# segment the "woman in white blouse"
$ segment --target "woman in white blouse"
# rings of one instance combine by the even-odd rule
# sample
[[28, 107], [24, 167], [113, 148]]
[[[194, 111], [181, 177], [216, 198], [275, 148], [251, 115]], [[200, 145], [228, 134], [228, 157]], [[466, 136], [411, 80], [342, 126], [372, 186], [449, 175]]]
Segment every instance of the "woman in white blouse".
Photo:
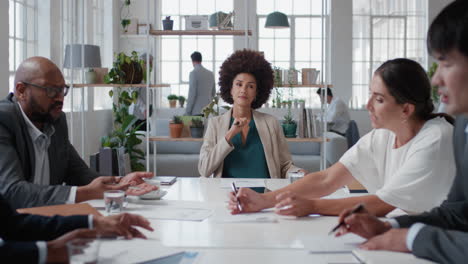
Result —
[[[432, 103], [430, 82], [423, 68], [416, 62], [406, 59], [396, 59], [385, 62], [375, 72], [370, 85], [370, 97], [367, 106], [374, 129], [362, 138], [335, 164], [326, 170], [308, 174], [304, 178], [276, 191], [263, 194], [258, 194], [247, 188], [241, 188], [237, 196], [242, 205], [243, 211], [238, 211], [235, 194], [230, 194], [229, 208], [233, 214], [257, 211], [275, 206], [277, 214], [302, 216], [314, 213], [325, 215], [337, 215], [345, 209], [350, 208], [360, 203], [364, 203], [369, 211], [379, 216], [384, 216], [395, 208], [399, 208], [409, 213], [419, 213], [430, 209], [438, 205], [446, 198], [455, 174], [455, 166], [452, 148], [452, 125], [441, 115], [432, 114], [434, 107]], [[320, 199], [354, 180], [358, 180], [368, 191], [370, 195], [338, 199]]]

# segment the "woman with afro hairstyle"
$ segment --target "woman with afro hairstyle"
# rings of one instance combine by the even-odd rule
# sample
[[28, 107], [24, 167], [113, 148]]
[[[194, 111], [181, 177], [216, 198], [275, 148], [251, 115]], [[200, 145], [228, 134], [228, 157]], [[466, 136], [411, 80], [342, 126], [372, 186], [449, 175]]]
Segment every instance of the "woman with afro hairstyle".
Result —
[[220, 116], [210, 119], [204, 138], [204, 142], [201, 148], [198, 167], [201, 175], [207, 178], [214, 173], [214, 177], [243, 178], [285, 178], [288, 172], [302, 170], [293, 165], [287, 143], [277, 119], [270, 115], [254, 110], [260, 108], [268, 99], [273, 87], [273, 71], [270, 64], [259, 52], [250, 50], [241, 50], [234, 53], [224, 61], [220, 69], [219, 83], [221, 96], [225, 102], [233, 105], [231, 110]]

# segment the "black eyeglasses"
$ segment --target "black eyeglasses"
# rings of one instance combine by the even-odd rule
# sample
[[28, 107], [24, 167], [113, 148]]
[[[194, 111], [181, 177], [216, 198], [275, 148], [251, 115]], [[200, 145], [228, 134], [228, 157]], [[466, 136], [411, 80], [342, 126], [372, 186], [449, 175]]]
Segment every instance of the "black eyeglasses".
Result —
[[46, 90], [46, 93], [49, 98], [54, 98], [59, 94], [63, 94], [63, 96], [65, 96], [67, 95], [69, 90], [69, 87], [70, 86], [66, 85], [63, 87], [46, 87], [30, 83], [26, 82], [22, 82], [22, 83]]

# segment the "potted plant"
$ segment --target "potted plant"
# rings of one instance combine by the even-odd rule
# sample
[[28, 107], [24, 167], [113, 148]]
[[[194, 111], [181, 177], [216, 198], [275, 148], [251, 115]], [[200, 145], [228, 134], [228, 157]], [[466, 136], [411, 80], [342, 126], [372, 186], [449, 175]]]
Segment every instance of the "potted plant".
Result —
[[89, 68], [88, 71], [85, 72], [85, 79], [87, 84], [93, 84], [97, 82], [96, 79], [97, 79], [97, 75], [93, 68]]
[[174, 21], [170, 19], [170, 16], [166, 16], [166, 17], [163, 21], [162, 19], [163, 26], [163, 30], [173, 30], [173, 25]]
[[296, 122], [293, 118], [290, 110], [288, 110], [288, 112], [284, 117], [283, 121], [282, 122], [282, 126], [285, 137], [290, 138], [295, 138], [296, 136], [297, 123]]
[[203, 136], [203, 132], [204, 128], [203, 121], [201, 118], [202, 117], [194, 117], [193, 119], [192, 117], [190, 128], [191, 136], [194, 138], [202, 138]]
[[130, 10], [129, 7], [131, 3], [131, 1], [129, 0], [125, 0], [122, 6], [120, 11], [121, 11], [120, 15], [122, 30], [123, 28], [124, 33], [127, 33], [128, 29], [128, 27], [131, 23], [131, 20], [129, 19], [128, 18], [130, 14]]
[[107, 136], [101, 137], [101, 147], [109, 147], [114, 149], [124, 147], [125, 149], [125, 153], [129, 154], [132, 171], [144, 171], [145, 167], [141, 161], [145, 159], [145, 155], [143, 151], [137, 147], [143, 141], [139, 138], [145, 135], [139, 131], [140, 127], [145, 124], [143, 122], [138, 125], [135, 125], [138, 119], [135, 115], [129, 114], [128, 110], [131, 104], [136, 102], [138, 98], [138, 92], [134, 91], [130, 92], [119, 87], [115, 88], [116, 94], [113, 89], [108, 93], [111, 98], [115, 95], [117, 96], [117, 102], [113, 104], [114, 130]]
[[305, 100], [303, 99], [299, 99], [298, 102], [299, 108], [304, 109], [305, 107]]
[[173, 138], [180, 138], [182, 133], [183, 125], [184, 127], [183, 122], [180, 116], [174, 116], [169, 125], [170, 131], [170, 137]]
[[177, 103], [179, 96], [178, 96], [174, 94], [169, 94], [171, 95], [167, 96], [167, 98], [169, 101], [170, 108], [176, 108]]
[[116, 58], [113, 64], [113, 68], [104, 77], [104, 82], [108, 84], [140, 84], [143, 80], [146, 81], [146, 71], [143, 71], [144, 65], [145, 62], [138, 57], [138, 53], [132, 50], [131, 56], [127, 56], [124, 52], [117, 54]]
[[184, 105], [186, 98], [183, 96], [179, 96], [178, 99], [180, 107], [183, 108], [184, 106]]

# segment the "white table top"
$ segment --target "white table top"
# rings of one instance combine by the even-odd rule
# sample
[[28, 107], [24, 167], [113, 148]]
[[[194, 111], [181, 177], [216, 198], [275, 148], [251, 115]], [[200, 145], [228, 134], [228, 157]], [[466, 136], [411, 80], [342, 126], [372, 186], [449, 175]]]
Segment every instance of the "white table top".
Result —
[[[337, 222], [337, 217], [314, 216], [304, 217], [295, 219], [278, 217], [276, 222], [225, 223], [219, 220], [230, 216], [226, 208], [227, 194], [231, 189], [221, 188], [223, 179], [191, 178], [178, 178], [176, 183], [171, 186], [163, 187], [169, 193], [160, 200], [147, 200], [129, 199], [129, 204], [126, 209], [127, 212], [137, 211], [145, 217], [144, 210], [157, 210], [163, 206], [194, 208], [204, 208], [212, 210], [213, 214], [203, 221], [185, 221], [150, 219], [154, 232], [143, 231], [148, 238], [147, 244], [154, 243], [154, 251], [162, 251], [167, 247], [182, 251], [195, 251], [200, 253], [196, 263], [272, 263], [360, 263], [350, 254], [310, 254], [301, 238], [319, 236], [325, 236]], [[277, 189], [288, 184], [288, 180], [266, 180], [266, 186], [270, 189]], [[103, 255], [112, 255], [119, 254], [117, 249], [112, 248], [116, 252], [112, 252], [104, 246], [100, 250], [108, 250]], [[103, 201], [91, 201], [90, 204], [102, 210]], [[388, 263], [393, 263], [390, 256], [394, 253], [386, 252], [384, 256], [389, 256]], [[425, 263], [425, 261], [409, 257], [416, 262], [410, 263]], [[131, 251], [133, 245], [130, 241], [127, 245], [127, 251]], [[337, 197], [347, 195], [343, 192], [337, 192]], [[153, 252], [149, 251], [149, 258]]]

